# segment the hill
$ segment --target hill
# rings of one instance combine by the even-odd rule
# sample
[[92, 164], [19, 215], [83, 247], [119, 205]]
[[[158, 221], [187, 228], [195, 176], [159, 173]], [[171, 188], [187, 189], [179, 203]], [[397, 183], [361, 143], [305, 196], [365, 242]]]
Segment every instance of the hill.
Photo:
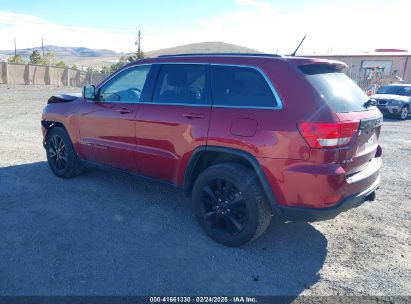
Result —
[[146, 52], [146, 56], [151, 57], [156, 57], [162, 55], [187, 54], [185, 53], [263, 53], [257, 50], [245, 47], [227, 43], [221, 42], [202, 42], [200, 43], [196, 43], [184, 45], [168, 48]]
[[[56, 53], [56, 58], [63, 61], [70, 66], [75, 64], [79, 67], [87, 68], [89, 66], [99, 69], [105, 65], [109, 65], [115, 62], [123, 55], [128, 55], [132, 54], [119, 53], [106, 49], [91, 49], [83, 47], [64, 47], [48, 45], [44, 47], [44, 53], [51, 52]], [[145, 52], [147, 57], [156, 57], [162, 55], [166, 55], [192, 53], [261, 53], [260, 51], [245, 47], [221, 42], [201, 42], [168, 48]], [[23, 56], [23, 58], [27, 61], [29, 56], [34, 50], [38, 50], [41, 54], [42, 50], [41, 47], [33, 47], [35, 48], [18, 49], [17, 53]], [[0, 60], [14, 55], [14, 50], [0, 51]]]
[[[83, 47], [73, 47], [65, 46], [63, 47], [51, 45], [47, 45], [43, 47], [45, 53], [50, 52], [54, 53], [60, 57], [92, 57], [113, 56], [117, 55], [119, 54], [111, 50], [105, 49], [91, 49]], [[33, 48], [18, 49], [16, 52], [24, 57], [27, 57], [35, 50], [42, 52], [42, 47], [35, 47]], [[12, 56], [14, 55], [14, 50], [5, 50], [0, 52], [0, 54]]]

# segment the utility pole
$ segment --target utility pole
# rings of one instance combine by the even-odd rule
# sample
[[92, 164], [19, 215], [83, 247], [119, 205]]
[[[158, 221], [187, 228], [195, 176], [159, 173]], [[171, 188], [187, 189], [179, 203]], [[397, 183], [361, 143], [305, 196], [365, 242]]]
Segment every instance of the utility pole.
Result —
[[42, 39], [42, 55], [44, 59], [44, 50], [43, 37]]
[[140, 54], [141, 54], [141, 30], [139, 30], [138, 33], [137, 39], [135, 43], [137, 46], [137, 53]]
[[16, 37], [14, 37], [14, 44], [15, 52], [15, 56], [17, 56], [17, 52], [16, 43]]

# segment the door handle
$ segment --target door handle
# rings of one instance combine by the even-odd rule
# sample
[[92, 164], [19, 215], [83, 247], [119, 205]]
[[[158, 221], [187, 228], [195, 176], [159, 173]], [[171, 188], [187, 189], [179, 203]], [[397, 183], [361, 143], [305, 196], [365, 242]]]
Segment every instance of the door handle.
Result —
[[122, 109], [118, 109], [117, 112], [119, 112], [121, 114], [125, 114], [132, 113], [132, 110], [125, 108], [120, 108]]
[[188, 119], [200, 119], [204, 118], [204, 115], [200, 114], [192, 113], [187, 113], [183, 114], [183, 117], [186, 117]]

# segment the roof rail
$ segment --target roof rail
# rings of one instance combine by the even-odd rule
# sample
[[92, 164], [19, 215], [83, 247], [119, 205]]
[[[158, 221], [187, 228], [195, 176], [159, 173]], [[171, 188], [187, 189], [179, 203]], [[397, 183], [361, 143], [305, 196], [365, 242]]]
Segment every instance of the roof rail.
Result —
[[274, 54], [254, 53], [188, 53], [186, 54], [182, 54], [166, 55], [162, 55], [158, 56], [158, 58], [171, 57], [175, 57], [204, 56], [241, 56], [260, 57], [282, 57], [279, 55]]

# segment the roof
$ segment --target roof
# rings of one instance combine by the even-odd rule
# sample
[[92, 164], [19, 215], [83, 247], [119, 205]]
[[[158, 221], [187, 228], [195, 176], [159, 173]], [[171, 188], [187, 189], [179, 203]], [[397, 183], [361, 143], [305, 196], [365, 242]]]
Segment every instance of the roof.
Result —
[[242, 56], [249, 57], [282, 57], [279, 55], [275, 54], [255, 53], [189, 53], [185, 54], [181, 54], [165, 55], [161, 55], [156, 58], [176, 57], [188, 57], [209, 56], [213, 56], [211, 57], [218, 56], [227, 56], [244, 57]]
[[201, 62], [205, 63], [210, 62], [224, 63], [225, 59], [234, 63], [245, 60], [249, 63], [253, 62], [254, 63], [267, 60], [275, 60], [288, 61], [298, 66], [317, 64], [331, 65], [339, 69], [347, 68], [348, 67], [346, 63], [340, 61], [321, 58], [316, 57], [314, 58], [294, 56], [282, 56], [274, 54], [248, 53], [195, 53], [191, 54], [183, 54], [163, 55], [153, 58], [145, 58], [128, 64], [127, 66], [133, 65], [137, 63], [143, 64], [160, 63], [166, 63], [172, 61], [185, 63], [194, 61], [197, 63]]

